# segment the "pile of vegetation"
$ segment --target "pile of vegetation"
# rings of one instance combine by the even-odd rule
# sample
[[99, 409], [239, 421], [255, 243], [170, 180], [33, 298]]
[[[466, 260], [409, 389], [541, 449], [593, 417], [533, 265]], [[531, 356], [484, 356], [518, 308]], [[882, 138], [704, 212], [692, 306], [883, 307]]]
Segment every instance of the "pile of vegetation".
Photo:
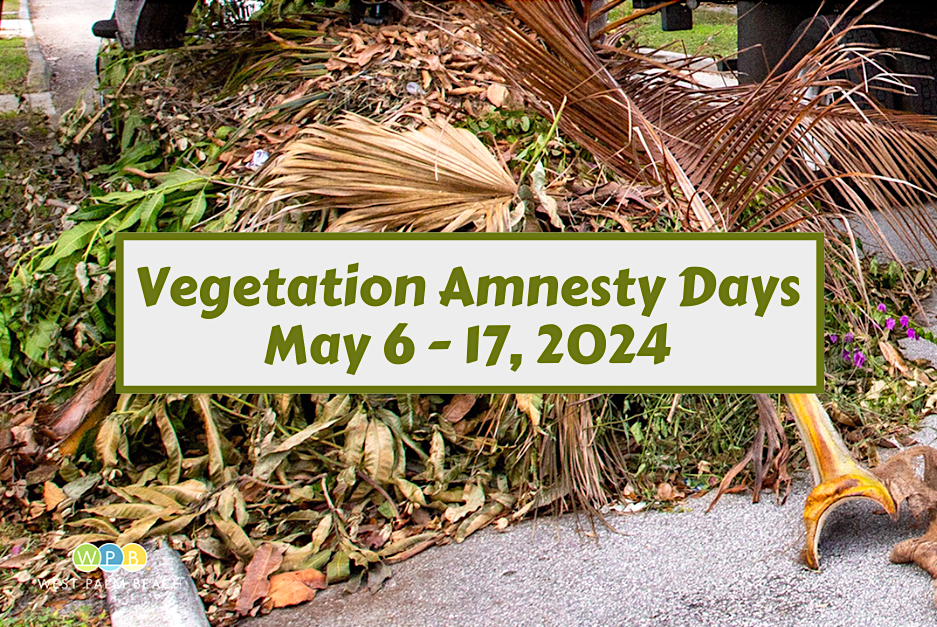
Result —
[[[115, 336], [115, 236], [123, 232], [211, 232], [263, 228], [316, 231], [340, 228], [354, 210], [338, 205], [319, 189], [299, 190], [294, 202], [311, 208], [303, 212], [263, 196], [278, 185], [278, 170], [306, 128], [329, 129], [348, 111], [397, 130], [446, 123], [472, 132], [519, 186], [507, 210], [509, 228], [532, 231], [635, 232], [695, 229], [676, 196], [652, 181], [636, 184], [602, 156], [603, 144], [564, 125], [577, 111], [544, 105], [544, 94], [509, 77], [510, 67], [489, 61], [487, 41], [455, 2], [423, 7], [434, 19], [413, 17], [385, 26], [349, 25], [341, 14], [325, 7], [273, 22], [240, 22], [202, 31], [180, 51], [138, 54], [109, 50], [102, 54], [101, 109], [70, 111], [56, 142], [40, 131], [50, 162], [13, 162], [0, 191], [13, 207], [8, 274], [0, 301], [0, 477], [5, 487], [0, 504], [0, 613], [40, 607], [61, 593], [40, 583], [73, 574], [67, 552], [84, 542], [141, 542], [160, 538], [181, 552], [215, 625], [286, 602], [245, 587], [245, 570], [258, 554], [279, 573], [319, 571], [325, 583], [377, 589], [389, 575], [389, 566], [439, 544], [461, 541], [486, 525], [504, 528], [543, 508], [605, 513], [668, 505], [712, 490], [752, 443], [758, 410], [747, 395], [430, 395], [114, 394], [111, 387]], [[874, 461], [876, 444], [905, 439], [915, 421], [937, 406], [934, 372], [926, 365], [905, 363], [893, 348], [900, 334], [925, 334], [909, 317], [934, 275], [865, 260], [860, 282], [833, 281], [835, 305], [828, 308], [827, 378], [831, 411], [856, 453]], [[770, 189], [755, 199], [739, 228], [747, 228], [773, 202]], [[437, 230], [452, 224], [426, 209], [391, 228], [407, 228], [425, 219]], [[104, 141], [110, 158], [92, 165], [82, 147]], [[783, 496], [780, 471], [768, 484]], [[483, 220], [458, 226], [465, 230], [487, 228]], [[271, 209], [278, 220], [256, 220]], [[741, 489], [754, 480], [743, 472]], [[796, 447], [793, 465], [804, 466]]]

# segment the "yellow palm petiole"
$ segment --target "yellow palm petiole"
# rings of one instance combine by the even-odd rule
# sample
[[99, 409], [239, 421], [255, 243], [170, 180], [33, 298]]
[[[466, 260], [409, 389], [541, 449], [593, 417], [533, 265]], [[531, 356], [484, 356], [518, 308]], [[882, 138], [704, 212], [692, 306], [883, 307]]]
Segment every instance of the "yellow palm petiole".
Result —
[[827, 515], [838, 506], [847, 501], [862, 498], [869, 499], [881, 505], [892, 518], [897, 518], [897, 506], [890, 493], [878, 478], [855, 462], [850, 455], [841, 437], [818, 399], [815, 395], [786, 394], [787, 401], [791, 408], [805, 448], [815, 483], [815, 487], [807, 499], [804, 514], [807, 535], [805, 554], [807, 566], [815, 570], [819, 568], [818, 542]]

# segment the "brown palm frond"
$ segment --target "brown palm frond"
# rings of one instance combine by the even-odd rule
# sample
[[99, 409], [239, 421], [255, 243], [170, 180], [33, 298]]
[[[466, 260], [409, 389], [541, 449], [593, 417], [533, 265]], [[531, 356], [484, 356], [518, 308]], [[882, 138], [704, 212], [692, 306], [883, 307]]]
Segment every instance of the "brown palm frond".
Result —
[[509, 209], [518, 187], [510, 175], [473, 134], [445, 123], [428, 123], [416, 130], [399, 130], [348, 113], [334, 126], [316, 125], [304, 131], [273, 158], [255, 183], [262, 191], [246, 199], [250, 212], [242, 221], [241, 230], [257, 230], [266, 228], [291, 212], [338, 212], [340, 216], [328, 226], [328, 231], [453, 231], [468, 225], [489, 232], [508, 231], [515, 219]]
[[[921, 198], [937, 197], [934, 156], [937, 152], [937, 125], [932, 118], [883, 110], [870, 95], [876, 90], [901, 90], [900, 79], [885, 71], [881, 56], [895, 53], [866, 44], [847, 41], [847, 34], [857, 26], [839, 25], [788, 73], [777, 74], [762, 84], [716, 89], [702, 89], [692, 77], [693, 58], [675, 68], [629, 47], [593, 47], [571, 0], [506, 0], [523, 26], [483, 2], [473, 3], [473, 19], [486, 47], [496, 54], [492, 64], [530, 94], [546, 116], [564, 105], [560, 126], [564, 133], [587, 148], [604, 164], [628, 179], [664, 186], [686, 209], [686, 227], [698, 230], [804, 230], [824, 232], [831, 242], [832, 258], [847, 274], [854, 265], [855, 249], [836, 228], [843, 214], [860, 216], [874, 232], [878, 232], [871, 209], [878, 209], [910, 245], [937, 241], [937, 232], [919, 206]], [[850, 83], [844, 76], [860, 73], [865, 66], [878, 71], [861, 84]], [[852, 272], [851, 280], [858, 284], [862, 280]]]
[[559, 499], [560, 509], [567, 505], [567, 498], [571, 500], [571, 506], [593, 512], [607, 504], [609, 499], [604, 480], [605, 476], [602, 462], [596, 442], [596, 430], [590, 400], [586, 395], [569, 394], [557, 394], [546, 397], [544, 406], [551, 407], [557, 430], [555, 437], [547, 435], [541, 441], [542, 482], [564, 497]]
[[619, 85], [594, 48], [585, 25], [572, 0], [508, 0], [509, 7], [549, 45], [549, 50], [520, 27], [485, 3], [472, 4], [476, 29], [486, 45], [486, 50], [496, 53], [498, 67], [518, 85], [541, 100], [541, 110], [547, 116], [565, 106], [560, 121], [561, 128], [605, 164], [624, 176], [649, 184], [660, 184], [680, 191], [693, 212], [697, 227], [707, 231], [716, 227], [710, 209], [695, 189], [658, 127]]
[[[577, 14], [573, 0], [506, 0], [521, 24], [483, 1], [471, 5], [474, 22], [495, 68], [532, 96], [533, 103], [548, 117], [561, 110], [558, 122], [563, 132], [626, 180], [660, 186], [680, 210], [685, 227], [694, 230], [793, 230], [821, 232], [827, 236], [827, 281], [833, 293], [849, 301], [855, 287], [866, 300], [857, 244], [844, 217], [858, 216], [890, 251], [874, 217], [876, 209], [907, 242], [922, 252], [925, 239], [937, 245], [937, 232], [920, 206], [921, 198], [937, 198], [937, 126], [934, 119], [884, 110], [873, 96], [876, 92], [904, 90], [900, 78], [889, 73], [882, 57], [897, 53], [854, 41], [848, 36], [855, 25], [835, 23], [824, 40], [786, 73], [777, 72], [761, 84], [707, 90], [693, 78], [694, 58], [673, 66], [639, 52], [634, 45], [613, 47], [594, 44], [588, 28]], [[596, 504], [596, 484], [605, 485], [604, 460], [580, 414], [562, 410], [576, 398], [556, 398], [558, 418], [556, 482], [584, 504]], [[758, 402], [763, 416], [754, 447], [733, 473], [754, 462], [756, 488], [770, 484], [780, 496], [788, 482], [785, 467], [788, 451], [782, 426], [764, 397]], [[618, 41], [624, 22], [608, 27], [608, 41]], [[847, 77], [865, 76], [858, 85]]]

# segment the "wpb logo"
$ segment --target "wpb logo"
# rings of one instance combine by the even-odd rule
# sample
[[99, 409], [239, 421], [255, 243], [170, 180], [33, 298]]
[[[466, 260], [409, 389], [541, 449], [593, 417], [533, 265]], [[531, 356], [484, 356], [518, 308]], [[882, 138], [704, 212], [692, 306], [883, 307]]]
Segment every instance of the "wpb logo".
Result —
[[121, 568], [130, 572], [137, 572], [145, 567], [147, 560], [147, 553], [143, 547], [135, 543], [127, 544], [122, 548], [112, 543], [105, 544], [99, 547], [85, 543], [78, 546], [73, 553], [72, 559], [76, 569], [82, 572], [92, 572], [98, 568], [106, 572], [113, 572]]

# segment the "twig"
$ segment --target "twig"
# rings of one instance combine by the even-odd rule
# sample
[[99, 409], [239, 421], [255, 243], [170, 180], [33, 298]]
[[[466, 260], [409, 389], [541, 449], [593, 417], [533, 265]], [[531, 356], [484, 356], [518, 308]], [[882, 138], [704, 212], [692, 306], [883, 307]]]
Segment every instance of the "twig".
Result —
[[356, 470], [356, 473], [359, 478], [369, 484], [383, 496], [390, 505], [394, 512], [394, 517], [397, 518], [401, 515], [394, 501], [385, 490], [370, 477], [360, 470]]
[[674, 416], [678, 408], [680, 401], [682, 398], [682, 394], [675, 394], [674, 397], [671, 408], [666, 420], [667, 424], [671, 423]]
[[29, 396], [44, 389], [58, 384], [62, 382], [61, 380], [56, 380], [36, 387], [26, 391], [22, 392], [0, 393], [0, 395], [11, 395], [11, 398], [0, 404], [0, 408], [10, 405], [21, 399]]
[[[265, 482], [248, 475], [240, 475], [239, 480], [248, 481], [269, 489], [284, 490], [290, 490], [297, 486], [302, 485], [303, 481], [294, 481], [284, 485], [282, 484], [273, 484]], [[309, 481], [310, 483], [320, 478], [325, 477], [324, 473], [323, 475], [315, 477]]]

